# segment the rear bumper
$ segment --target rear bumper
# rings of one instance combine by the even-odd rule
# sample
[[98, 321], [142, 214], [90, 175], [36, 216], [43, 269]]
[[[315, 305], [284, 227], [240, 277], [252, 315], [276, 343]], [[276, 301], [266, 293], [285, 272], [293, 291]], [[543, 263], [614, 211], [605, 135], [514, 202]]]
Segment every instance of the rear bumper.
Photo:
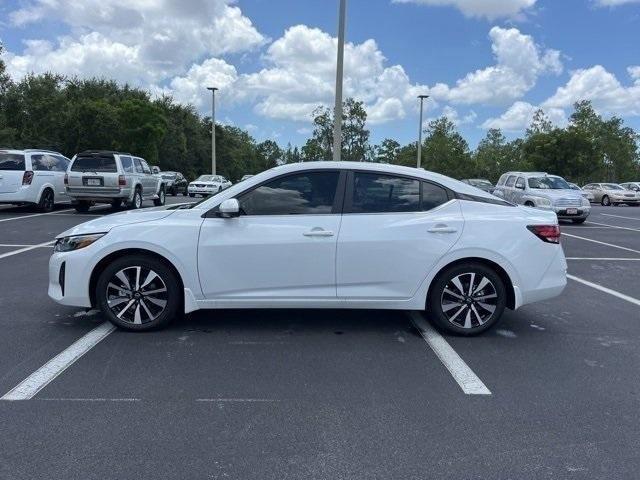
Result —
[[132, 195], [132, 191], [130, 187], [122, 188], [79, 188], [67, 187], [66, 192], [73, 201], [81, 201], [108, 202], [114, 199], [121, 199], [126, 200], [130, 199]]
[[533, 288], [521, 292], [522, 296], [522, 305], [550, 299], [558, 296], [562, 293], [566, 286], [567, 282], [567, 265], [564, 253], [560, 246], [550, 265], [538, 284]]

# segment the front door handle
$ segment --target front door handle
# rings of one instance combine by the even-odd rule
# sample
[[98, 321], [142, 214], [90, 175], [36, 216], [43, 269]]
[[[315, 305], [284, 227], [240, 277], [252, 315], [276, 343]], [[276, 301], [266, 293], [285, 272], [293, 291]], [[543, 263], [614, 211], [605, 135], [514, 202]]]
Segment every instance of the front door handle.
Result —
[[334, 236], [334, 232], [322, 229], [323, 228], [316, 227], [311, 230], [304, 233], [303, 234], [304, 236], [309, 237], [330, 237]]
[[456, 233], [457, 229], [453, 227], [445, 226], [447, 225], [438, 225], [436, 226], [428, 229], [429, 234], [430, 233]]

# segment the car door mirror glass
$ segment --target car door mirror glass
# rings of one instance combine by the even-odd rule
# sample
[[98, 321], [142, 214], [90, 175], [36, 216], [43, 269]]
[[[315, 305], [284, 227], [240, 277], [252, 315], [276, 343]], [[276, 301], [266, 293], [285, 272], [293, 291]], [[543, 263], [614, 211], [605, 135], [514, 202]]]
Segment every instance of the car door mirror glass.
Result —
[[231, 218], [236, 217], [240, 215], [240, 206], [239, 202], [236, 198], [232, 198], [223, 201], [220, 205], [218, 209], [219, 216], [223, 218]]

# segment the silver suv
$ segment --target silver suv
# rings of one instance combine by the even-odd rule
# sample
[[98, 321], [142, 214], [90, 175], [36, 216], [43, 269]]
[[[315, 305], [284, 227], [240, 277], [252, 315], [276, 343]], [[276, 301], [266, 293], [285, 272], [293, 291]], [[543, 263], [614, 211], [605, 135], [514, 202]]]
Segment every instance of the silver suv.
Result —
[[148, 164], [144, 159], [124, 153], [105, 151], [85, 151], [73, 157], [65, 178], [67, 193], [77, 211], [86, 212], [93, 203], [110, 203], [114, 208], [118, 208], [124, 203], [127, 207], [137, 209], [141, 207], [144, 200], [152, 200], [157, 207], [165, 204], [165, 185], [161, 175], [153, 174]]
[[548, 210], [555, 211], [559, 219], [570, 220], [574, 223], [584, 223], [590, 213], [590, 202], [578, 191], [573, 190], [567, 182], [561, 177], [541, 172], [508, 172], [501, 176], [494, 191], [494, 195], [516, 204]]

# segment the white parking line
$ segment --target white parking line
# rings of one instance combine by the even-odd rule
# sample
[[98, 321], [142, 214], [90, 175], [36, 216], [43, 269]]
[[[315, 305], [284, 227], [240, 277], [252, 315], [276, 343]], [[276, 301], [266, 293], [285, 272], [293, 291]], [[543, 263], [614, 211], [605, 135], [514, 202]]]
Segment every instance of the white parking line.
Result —
[[38, 248], [47, 247], [51, 247], [55, 241], [54, 239], [53, 241], [49, 241], [44, 243], [29, 246], [1, 254], [0, 255], [0, 259], [2, 259], [8, 257], [25, 252]]
[[0, 399], [9, 401], [26, 400], [33, 398], [38, 392], [52, 381], [102, 340], [115, 330], [115, 326], [108, 322], [104, 322], [79, 339], [66, 349], [50, 360], [2, 397]]
[[607, 246], [618, 249], [640, 254], [640, 250], [636, 250], [629, 248], [608, 243], [575, 235], [562, 232], [562, 235], [568, 237], [575, 238], [590, 242]]
[[640, 300], [608, 288], [588, 281], [578, 277], [571, 275], [567, 274], [567, 278], [568, 278], [577, 282], [598, 290], [624, 300], [633, 304], [640, 306]]
[[25, 244], [0, 244], [0, 247], [7, 248], [31, 247], [38, 248], [50, 248], [54, 245], [49, 244], [52, 242], [48, 242], [50, 243], [45, 245], [39, 244], [41, 245]]
[[616, 215], [611, 214], [601, 213], [601, 215], [606, 216], [619, 218], [628, 219], [639, 221], [640, 221], [640, 217], [632, 217]]
[[640, 258], [612, 258], [590, 257], [566, 257], [566, 260], [577, 260], [600, 261], [640, 261]]
[[74, 209], [66, 209], [64, 210], [63, 210], [45, 213], [40, 213], [16, 217], [6, 218], [0, 219], [0, 222], [4, 222], [29, 218], [47, 215], [53, 215], [64, 212], [72, 211]]
[[411, 312], [410, 317], [414, 325], [420, 332], [423, 338], [457, 382], [465, 394], [472, 395], [491, 395], [491, 391], [486, 386], [442, 336], [430, 325], [425, 320], [418, 312]]
[[608, 224], [604, 224], [595, 222], [588, 221], [587, 223], [615, 229], [620, 229], [633, 231], [638, 232], [640, 232], [640, 229], [627, 227], [617, 226]]

